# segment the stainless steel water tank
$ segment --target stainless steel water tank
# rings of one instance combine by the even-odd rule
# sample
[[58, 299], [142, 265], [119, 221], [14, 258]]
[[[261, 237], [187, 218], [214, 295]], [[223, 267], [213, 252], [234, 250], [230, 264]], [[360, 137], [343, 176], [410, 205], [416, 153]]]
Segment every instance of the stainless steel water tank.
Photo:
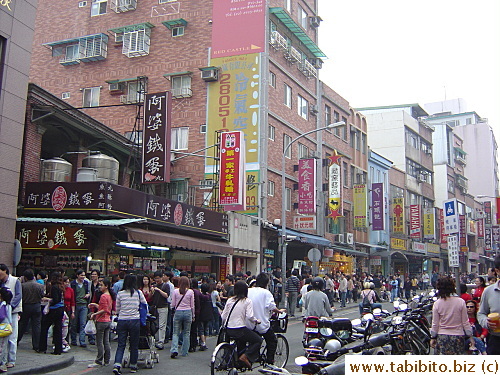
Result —
[[52, 159], [42, 160], [41, 177], [41, 182], [71, 182], [72, 164], [64, 159], [56, 157]]
[[96, 169], [92, 168], [81, 167], [83, 168], [78, 168], [78, 171], [76, 181], [79, 182], [97, 181], [97, 179], [98, 173]]
[[116, 184], [118, 183], [119, 167], [119, 162], [114, 158], [104, 154], [99, 153], [87, 156], [82, 161], [82, 166], [86, 168], [91, 168], [97, 170], [97, 181], [104, 181]]

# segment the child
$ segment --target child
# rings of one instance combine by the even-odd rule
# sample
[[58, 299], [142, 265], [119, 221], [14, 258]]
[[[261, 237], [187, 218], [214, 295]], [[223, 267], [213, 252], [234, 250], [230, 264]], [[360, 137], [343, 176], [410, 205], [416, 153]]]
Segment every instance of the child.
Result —
[[[0, 290], [0, 323], [12, 323], [11, 317], [12, 311], [10, 304], [13, 296], [11, 292], [7, 288], [3, 287]], [[0, 373], [7, 372], [7, 368], [6, 366], [8, 350], [7, 349], [8, 340], [8, 336], [4, 337], [0, 337]]]

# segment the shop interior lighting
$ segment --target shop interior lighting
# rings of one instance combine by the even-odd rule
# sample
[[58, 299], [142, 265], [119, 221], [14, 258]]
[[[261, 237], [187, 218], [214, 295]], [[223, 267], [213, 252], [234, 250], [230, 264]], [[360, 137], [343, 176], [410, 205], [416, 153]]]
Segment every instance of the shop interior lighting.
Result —
[[145, 250], [146, 248], [146, 247], [140, 244], [127, 242], [119, 242], [115, 244], [118, 246], [127, 247], [127, 248]]
[[149, 248], [152, 250], [165, 251], [169, 251], [170, 249], [169, 247], [157, 246], [150, 246]]

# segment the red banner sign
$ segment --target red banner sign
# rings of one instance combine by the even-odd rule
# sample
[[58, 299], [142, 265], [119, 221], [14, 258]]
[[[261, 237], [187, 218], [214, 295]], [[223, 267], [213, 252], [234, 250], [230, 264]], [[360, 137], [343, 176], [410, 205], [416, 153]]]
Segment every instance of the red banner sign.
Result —
[[316, 213], [316, 159], [310, 158], [312, 159], [299, 159], [299, 175], [298, 198], [298, 212], [302, 214], [312, 214]]
[[479, 219], [477, 222], [477, 232], [478, 238], [484, 238], [485, 233], [484, 232], [484, 219]]
[[467, 246], [467, 236], [466, 223], [466, 219], [465, 215], [459, 215], [459, 235], [460, 237], [459, 242], [459, 246], [463, 247], [466, 246]]
[[439, 218], [440, 238], [440, 243], [442, 244], [446, 244], [448, 243], [447, 238], [448, 235], [445, 232], [444, 212], [443, 209], [439, 209], [438, 207], [439, 214]]
[[220, 158], [220, 178], [219, 203], [225, 206], [226, 210], [246, 210], [245, 188], [245, 149], [243, 139], [243, 132], [239, 131], [233, 132], [225, 132], [221, 133]]
[[421, 238], [421, 223], [420, 206], [418, 205], [410, 205], [410, 237], [413, 238], [417, 239]]

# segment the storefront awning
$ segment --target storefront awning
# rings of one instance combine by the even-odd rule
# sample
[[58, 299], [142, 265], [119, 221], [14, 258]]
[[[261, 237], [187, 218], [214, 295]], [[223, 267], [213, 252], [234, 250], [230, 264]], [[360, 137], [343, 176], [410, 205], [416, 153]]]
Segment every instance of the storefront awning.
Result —
[[384, 246], [373, 244], [358, 242], [356, 242], [356, 246], [357, 245], [368, 247], [375, 249], [387, 250], [387, 246], [388, 245]]
[[144, 243], [154, 245], [164, 246], [208, 253], [230, 255], [228, 254], [233, 254], [233, 248], [226, 243], [212, 240], [192, 237], [175, 233], [154, 231], [134, 228], [127, 228], [128, 237], [128, 241]]
[[39, 223], [58, 224], [76, 225], [95, 226], [104, 226], [115, 227], [128, 224], [142, 222], [146, 221], [146, 219], [142, 218], [116, 219], [88, 219], [66, 218], [55, 218], [53, 217], [49, 218], [27, 217], [18, 217], [17, 222]]
[[338, 250], [343, 251], [347, 254], [355, 256], [365, 257], [369, 257], [369, 254], [364, 252], [360, 251], [345, 247], [333, 245], [333, 246], [330, 247], [334, 250]]
[[[298, 232], [287, 228], [286, 231], [287, 236], [297, 236], [296, 240], [301, 242], [306, 243], [325, 246], [330, 246], [330, 241], [322, 237], [314, 235]], [[281, 236], [281, 229], [278, 229], [278, 232]]]

